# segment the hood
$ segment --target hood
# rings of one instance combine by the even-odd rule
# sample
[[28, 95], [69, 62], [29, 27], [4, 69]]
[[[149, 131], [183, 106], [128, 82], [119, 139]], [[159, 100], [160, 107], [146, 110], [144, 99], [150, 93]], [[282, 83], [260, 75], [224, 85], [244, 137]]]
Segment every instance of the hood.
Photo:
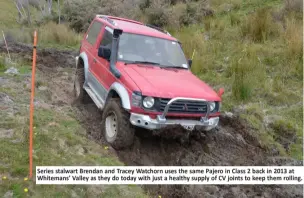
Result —
[[124, 65], [123, 69], [130, 77], [139, 88], [144, 96], [149, 96], [167, 98], [181, 97], [196, 98], [205, 99], [211, 101], [221, 101], [221, 99], [216, 92], [205, 83], [198, 78], [188, 70], [183, 69], [167, 68], [161, 68], [157, 66], [128, 64], [130, 65]]

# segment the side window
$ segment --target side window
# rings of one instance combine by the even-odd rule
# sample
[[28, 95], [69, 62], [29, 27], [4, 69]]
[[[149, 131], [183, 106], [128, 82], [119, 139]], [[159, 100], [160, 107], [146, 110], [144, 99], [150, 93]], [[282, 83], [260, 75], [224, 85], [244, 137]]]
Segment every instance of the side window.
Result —
[[102, 25], [100, 22], [95, 21], [95, 23], [94, 21], [90, 29], [89, 30], [87, 38], [87, 40], [90, 44], [94, 45], [97, 39], [99, 33], [101, 29]]
[[100, 46], [104, 46], [111, 47], [112, 43], [112, 39], [113, 39], [112, 33], [111, 33], [106, 29], [105, 28], [105, 32], [101, 41]]

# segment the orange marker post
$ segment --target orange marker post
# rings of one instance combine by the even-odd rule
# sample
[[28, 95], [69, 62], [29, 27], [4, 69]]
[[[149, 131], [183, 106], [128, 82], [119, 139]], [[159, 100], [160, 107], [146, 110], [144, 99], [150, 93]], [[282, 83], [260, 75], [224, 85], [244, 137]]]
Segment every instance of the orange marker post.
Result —
[[35, 82], [35, 78], [36, 60], [36, 55], [37, 37], [37, 31], [35, 31], [34, 34], [34, 38], [33, 53], [32, 72], [32, 77], [31, 90], [30, 109], [30, 125], [29, 144], [29, 178], [32, 178], [33, 160], [32, 154], [33, 148], [33, 122], [34, 104], [34, 96]]

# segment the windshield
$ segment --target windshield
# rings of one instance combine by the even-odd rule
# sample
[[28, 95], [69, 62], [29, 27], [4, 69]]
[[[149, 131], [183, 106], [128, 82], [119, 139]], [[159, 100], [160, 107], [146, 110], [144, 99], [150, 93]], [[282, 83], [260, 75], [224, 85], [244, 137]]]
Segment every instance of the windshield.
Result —
[[159, 38], [141, 35], [127, 33], [123, 33], [120, 37], [119, 41], [118, 56], [118, 60], [126, 62], [149, 63], [160, 65], [166, 67], [175, 67], [188, 68], [188, 64], [184, 54], [180, 45], [178, 42]]

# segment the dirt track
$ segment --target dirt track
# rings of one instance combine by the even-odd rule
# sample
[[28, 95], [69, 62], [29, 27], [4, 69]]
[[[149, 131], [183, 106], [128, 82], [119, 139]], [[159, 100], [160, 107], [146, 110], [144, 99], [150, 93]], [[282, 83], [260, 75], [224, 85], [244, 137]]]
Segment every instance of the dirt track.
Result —
[[[246, 125], [236, 117], [223, 116], [221, 119], [221, 125], [215, 130], [201, 137], [201, 139], [191, 138], [189, 143], [182, 144], [176, 139], [170, 138], [170, 133], [176, 133], [183, 134], [183, 129], [179, 128], [175, 128], [168, 130], [166, 136], [159, 136], [143, 135], [143, 131], [138, 131], [137, 137], [133, 147], [124, 151], [114, 152], [126, 165], [159, 165], [179, 166], [213, 165], [215, 166], [226, 165], [301, 165], [301, 163], [292, 159], [288, 159], [275, 156], [275, 152], [263, 150], [260, 146], [258, 141], [252, 134], [254, 134]], [[162, 195], [162, 197], [174, 197], [178, 198], [187, 197], [202, 197], [211, 198], [222, 197], [227, 198], [240, 197], [244, 198], [248, 197], [281, 198], [303, 197], [303, 190], [302, 186], [222, 186], [177, 185], [161, 186], [156, 185], [142, 187], [153, 195]], [[60, 72], [62, 67], [74, 67], [74, 58], [75, 52], [50, 50], [38, 50], [38, 69], [42, 71], [48, 83], [51, 101], [47, 101], [55, 105], [71, 105], [73, 101], [72, 97], [73, 73], [68, 73]], [[100, 135], [100, 127], [101, 114], [92, 102], [87, 104], [75, 107], [76, 117], [83, 125], [87, 131], [88, 137], [104, 143]], [[18, 54], [26, 59], [31, 60], [31, 47], [10, 43], [10, 51]], [[0, 52], [5, 50], [2, 44], [0, 46]]]

